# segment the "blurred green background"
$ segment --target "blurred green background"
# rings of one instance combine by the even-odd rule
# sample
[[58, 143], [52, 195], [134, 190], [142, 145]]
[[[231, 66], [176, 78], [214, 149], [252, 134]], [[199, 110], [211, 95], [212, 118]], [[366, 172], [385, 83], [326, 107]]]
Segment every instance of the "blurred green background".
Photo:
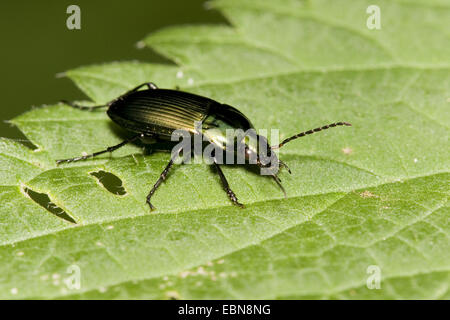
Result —
[[[129, 0], [125, 1], [103, 0], [88, 1], [44, 0], [1, 1], [0, 6], [0, 28], [2, 35], [2, 44], [0, 52], [0, 61], [2, 73], [0, 119], [0, 136], [17, 139], [24, 138], [17, 129], [4, 122], [28, 110], [33, 106], [55, 103], [61, 99], [76, 100], [87, 98], [67, 78], [57, 78], [56, 75], [69, 69], [84, 65], [121, 60], [137, 60], [164, 63], [171, 63], [148, 49], [137, 49], [136, 43], [149, 33], [165, 26], [181, 24], [216, 23], [226, 23], [225, 19], [216, 10], [206, 10], [203, 0], [167, 0], [161, 1]], [[66, 26], [67, 17], [66, 8], [72, 4], [78, 5], [81, 10], [81, 30], [69, 30]]]

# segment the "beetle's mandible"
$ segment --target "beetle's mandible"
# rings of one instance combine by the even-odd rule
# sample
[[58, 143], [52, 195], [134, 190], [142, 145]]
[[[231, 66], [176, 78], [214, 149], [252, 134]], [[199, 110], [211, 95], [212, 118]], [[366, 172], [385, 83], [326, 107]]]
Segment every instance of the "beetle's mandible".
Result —
[[[74, 162], [88, 159], [108, 152], [112, 152], [131, 142], [141, 139], [144, 143], [150, 138], [157, 138], [170, 141], [172, 133], [176, 130], [187, 130], [191, 135], [198, 134], [194, 122], [202, 122], [202, 135], [209, 135], [208, 140], [217, 145], [221, 141], [220, 148], [230, 152], [227, 148], [225, 133], [226, 129], [240, 129], [244, 131], [254, 128], [248, 118], [234, 107], [220, 103], [209, 98], [177, 90], [160, 89], [154, 84], [149, 82], [140, 85], [104, 105], [92, 106], [81, 106], [77, 104], [65, 101], [61, 101], [74, 108], [90, 111], [102, 108], [108, 108], [107, 113], [110, 118], [121, 127], [133, 133], [132, 137], [114, 146], [109, 147], [102, 151], [79, 157], [57, 161], [57, 164]], [[337, 122], [325, 126], [302, 132], [284, 140], [278, 145], [270, 147], [266, 138], [258, 136], [258, 143], [265, 143], [266, 150], [280, 148], [289, 141], [330, 128], [338, 126], [352, 126], [346, 122]], [[232, 190], [218, 162], [214, 157], [213, 163], [228, 196], [235, 205], [243, 207]], [[154, 207], [150, 200], [156, 190], [166, 178], [174, 162], [173, 155], [162, 173], [147, 196], [147, 203], [152, 211]], [[257, 166], [266, 167], [259, 159], [258, 150], [260, 146], [253, 144], [245, 144], [245, 159], [255, 156]], [[277, 159], [273, 151], [270, 156], [281, 168], [285, 168], [292, 173], [285, 163]], [[277, 174], [273, 172], [271, 176], [280, 187], [286, 196], [285, 191]], [[148, 89], [141, 90], [144, 86]]]

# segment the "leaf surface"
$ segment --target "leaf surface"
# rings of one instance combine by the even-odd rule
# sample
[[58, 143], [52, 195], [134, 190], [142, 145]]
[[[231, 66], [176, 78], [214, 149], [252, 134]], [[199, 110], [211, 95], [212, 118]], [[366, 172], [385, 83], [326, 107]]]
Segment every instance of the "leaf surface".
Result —
[[[280, 130], [281, 138], [332, 122], [351, 121], [353, 128], [338, 128], [292, 142], [280, 150], [280, 158], [290, 166], [294, 174], [281, 173], [287, 200], [272, 181], [239, 167], [224, 167], [224, 172], [240, 201], [246, 204], [245, 210], [231, 206], [215, 172], [205, 164], [177, 166], [152, 199], [158, 210], [150, 214], [144, 198], [169, 160], [169, 154], [148, 146], [144, 155], [142, 145], [131, 145], [95, 160], [57, 167], [53, 161], [99, 150], [122, 141], [128, 135], [115, 126], [103, 112], [82, 112], [58, 104], [35, 109], [11, 121], [38, 147], [35, 151], [7, 139], [0, 140], [0, 298], [215, 298], [265, 299], [296, 298], [449, 298], [449, 158], [449, 128], [450, 56], [449, 35], [450, 7], [447, 1], [378, 1], [382, 19], [382, 30], [369, 30], [366, 26], [368, 1], [268, 1], [230, 0], [212, 2], [229, 20], [233, 26], [188, 26], [168, 28], [150, 35], [141, 42], [174, 61], [177, 65], [159, 65], [141, 62], [116, 62], [70, 70], [66, 74], [96, 103], [103, 103], [144, 82], [151, 81], [164, 88], [180, 88], [235, 106], [249, 117], [257, 128]], [[126, 195], [112, 194], [92, 173], [107, 172], [119, 178]], [[51, 213], [31, 198], [27, 190], [48, 196], [53, 205], [65, 212], [65, 218]], [[71, 264], [81, 268], [81, 289], [72, 291], [66, 284]], [[369, 290], [367, 284], [369, 265], [381, 269], [381, 290]]]

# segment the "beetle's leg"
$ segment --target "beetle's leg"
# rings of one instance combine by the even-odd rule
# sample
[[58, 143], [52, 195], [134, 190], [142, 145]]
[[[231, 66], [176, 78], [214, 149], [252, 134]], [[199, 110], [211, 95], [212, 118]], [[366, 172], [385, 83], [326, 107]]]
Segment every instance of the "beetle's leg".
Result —
[[271, 175], [274, 180], [278, 185], [282, 191], [283, 193], [285, 198], [287, 198], [287, 195], [285, 190], [281, 183], [281, 181], [277, 175]]
[[158, 88], [154, 83], [150, 82], [147, 82], [142, 84], [128, 91], [117, 98], [107, 103], [107, 106], [109, 106], [115, 102], [119, 100], [123, 99], [132, 93], [136, 92], [137, 91], [143, 87], [147, 85], [148, 89], [158, 89]]
[[136, 87], [128, 91], [122, 95], [118, 98], [116, 100], [120, 99], [132, 93], [137, 91], [141, 88], [147, 85], [148, 89], [158, 89], [158, 87], [152, 82], [145, 82], [147, 83], [143, 83]]
[[151, 203], [151, 198], [157, 189], [166, 178], [168, 174], [168, 173], [171, 168], [173, 164], [173, 160], [171, 157], [171, 159], [164, 170], [163, 171], [155, 184], [149, 193], [146, 200], [147, 204], [149, 205], [151, 210], [154, 210], [155, 208]]
[[289, 173], [289, 174], [293, 174], [292, 173], [290, 169], [287, 164], [280, 160], [279, 161], [279, 165], [281, 168], [285, 168]]
[[222, 170], [217, 162], [215, 160], [214, 164], [216, 168], [220, 178], [223, 185], [223, 187], [231, 201], [236, 205], [242, 208], [244, 208], [244, 205], [238, 202], [238, 200], [235, 194], [231, 189]]
[[147, 85], [148, 89], [158, 89], [158, 88], [154, 83], [150, 82], [145, 82], [147, 83], [143, 83], [136, 87], [126, 92], [117, 98], [112, 100], [105, 105], [109, 106], [115, 102], [124, 98], [132, 93], [136, 92], [137, 91], [143, 87]]
[[158, 89], [158, 87], [153, 82], [149, 82], [145, 84], [147, 85], [149, 89]]
[[174, 151], [176, 152], [172, 152], [171, 158], [169, 162], [165, 168], [160, 175], [160, 176], [149, 193], [146, 200], [147, 204], [149, 205], [151, 210], [155, 209], [155, 208], [151, 203], [151, 198], [157, 189], [166, 178], [172, 166], [177, 155], [179, 155], [182, 150], [182, 147], [179, 148]]
[[92, 111], [96, 109], [108, 107], [112, 104], [118, 100], [122, 99], [132, 93], [137, 91], [141, 88], [145, 86], [146, 86], [150, 89], [158, 89], [158, 88], [154, 83], [150, 82], [146, 82], [128, 91], [117, 98], [114, 99], [110, 101], [104, 105], [90, 106], [82, 106], [75, 103], [64, 100], [61, 100], [60, 102], [70, 106], [77, 109], [89, 111]]
[[92, 154], [84, 156], [69, 159], [59, 160], [56, 161], [57, 165], [61, 164], [62, 163], [68, 163], [85, 160], [91, 158], [95, 157], [102, 154], [109, 152], [112, 152], [126, 145], [127, 144], [132, 142], [136, 140], [141, 137], [141, 134], [134, 136], [116, 145], [108, 148], [102, 151], [96, 152]]
[[93, 106], [82, 106], [75, 103], [64, 100], [60, 100], [60, 104], [61, 103], [65, 104], [73, 108], [79, 109], [81, 110], [92, 111], [96, 109], [104, 108], [109, 106], [109, 104]]

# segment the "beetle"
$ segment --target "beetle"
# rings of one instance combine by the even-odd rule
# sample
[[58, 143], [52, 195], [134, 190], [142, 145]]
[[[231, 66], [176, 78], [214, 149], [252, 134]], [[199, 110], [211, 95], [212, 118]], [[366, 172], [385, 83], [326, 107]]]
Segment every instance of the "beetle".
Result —
[[[133, 136], [114, 146], [109, 147], [101, 151], [79, 157], [61, 160], [56, 160], [57, 164], [68, 163], [89, 159], [105, 153], [112, 152], [130, 143], [140, 140], [146, 144], [149, 138], [156, 138], [169, 141], [173, 132], [182, 129], [188, 131], [192, 136], [199, 133], [194, 123], [200, 121], [202, 135], [206, 136], [208, 140], [229, 152], [235, 152], [234, 148], [227, 149], [228, 140], [224, 137], [226, 129], [241, 129], [245, 131], [254, 128], [249, 119], [237, 109], [229, 105], [220, 103], [209, 98], [178, 90], [166, 89], [159, 89], [152, 81], [140, 85], [103, 105], [91, 106], [84, 106], [63, 100], [61, 102], [77, 109], [91, 111], [102, 108], [107, 108], [107, 115], [119, 126], [133, 133]], [[288, 142], [301, 137], [337, 126], [352, 126], [347, 122], [337, 122], [296, 134], [282, 141], [279, 145], [270, 147], [266, 138], [260, 135], [257, 144], [245, 143], [245, 158], [248, 159], [252, 156], [256, 158], [256, 164], [260, 167], [268, 167], [260, 161], [258, 149], [262, 143], [267, 150], [280, 148]], [[238, 206], [243, 207], [232, 190], [216, 158], [213, 158], [213, 163], [219, 176], [224, 189], [232, 203]], [[151, 210], [155, 209], [151, 202], [151, 198], [157, 189], [166, 178], [174, 163], [174, 153], [148, 195], [146, 201]], [[276, 157], [275, 153], [269, 151], [270, 160], [275, 162], [282, 168], [286, 168], [290, 174], [291, 172], [287, 165]], [[286, 196], [286, 193], [276, 173], [270, 174]], [[148, 89], [141, 90], [144, 86]]]

